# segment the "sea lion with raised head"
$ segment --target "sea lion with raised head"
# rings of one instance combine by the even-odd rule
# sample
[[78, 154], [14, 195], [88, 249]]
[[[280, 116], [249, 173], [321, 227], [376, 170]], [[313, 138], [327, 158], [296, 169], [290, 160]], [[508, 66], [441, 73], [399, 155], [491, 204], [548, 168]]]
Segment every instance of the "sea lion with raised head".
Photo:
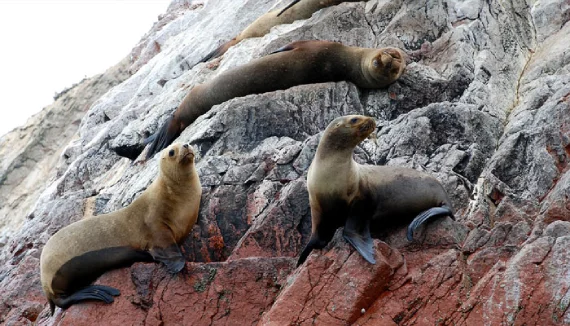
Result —
[[337, 228], [344, 226], [343, 237], [370, 263], [375, 263], [372, 240], [370, 234], [371, 223], [379, 223], [387, 219], [397, 219], [404, 222], [416, 216], [408, 228], [407, 238], [411, 241], [415, 229], [425, 221], [436, 216], [449, 216], [454, 219], [450, 201], [442, 185], [433, 177], [426, 173], [408, 168], [389, 166], [361, 165], [355, 162], [352, 157], [354, 148], [376, 130], [376, 124], [372, 118], [358, 115], [350, 115], [337, 118], [328, 125], [317, 147], [317, 151], [308, 171], [307, 180], [312, 220], [312, 234], [298, 261], [298, 265], [302, 264], [313, 249], [321, 249], [331, 240]]
[[194, 87], [187, 95], [173, 114], [155, 134], [145, 140], [145, 144], [152, 143], [146, 155], [148, 159], [172, 142], [183, 130], [213, 106], [236, 97], [286, 89], [297, 85], [345, 80], [363, 88], [383, 88], [396, 81], [402, 74], [406, 65], [404, 52], [396, 48], [383, 48], [375, 49], [346, 46], [340, 43], [324, 41], [298, 41], [285, 46], [266, 56], [253, 60], [249, 63], [224, 72], [212, 80]]
[[222, 44], [199, 61], [199, 63], [208, 61], [222, 55], [232, 46], [247, 38], [261, 37], [267, 34], [272, 27], [282, 24], [290, 24], [297, 20], [301, 20], [311, 18], [312, 14], [321, 9], [339, 4], [343, 2], [360, 2], [365, 0], [306, 0], [295, 6], [299, 1], [292, 2], [284, 8], [279, 10], [273, 10], [263, 15], [257, 19], [242, 31], [239, 35], [227, 42]]
[[172, 144], [161, 155], [159, 176], [141, 195], [125, 208], [103, 215], [86, 218], [66, 226], [54, 234], [44, 246], [40, 260], [41, 284], [49, 302], [52, 315], [56, 305], [64, 309], [78, 302], [86, 300], [99, 300], [108, 303], [113, 302], [113, 297], [120, 294], [118, 289], [102, 285], [91, 285], [100, 275], [109, 270], [128, 266], [137, 261], [156, 261], [164, 263], [169, 272], [176, 273], [184, 269], [185, 261], [179, 247], [197, 220], [202, 189], [194, 164], [194, 150], [187, 144]]

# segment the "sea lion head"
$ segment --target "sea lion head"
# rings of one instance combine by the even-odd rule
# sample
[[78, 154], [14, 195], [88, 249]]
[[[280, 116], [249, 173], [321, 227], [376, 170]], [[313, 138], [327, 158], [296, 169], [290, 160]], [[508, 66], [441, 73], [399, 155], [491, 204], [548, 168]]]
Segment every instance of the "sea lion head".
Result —
[[323, 136], [326, 141], [335, 148], [340, 149], [352, 149], [361, 142], [372, 134], [376, 128], [376, 124], [373, 118], [360, 115], [348, 115], [346, 116], [338, 117], [328, 125]]
[[162, 174], [172, 179], [177, 180], [183, 177], [187, 176], [195, 171], [194, 164], [195, 153], [193, 148], [188, 144], [176, 143], [172, 144], [162, 151], [160, 163], [160, 169]]
[[401, 49], [388, 47], [370, 51], [370, 53], [363, 58], [364, 61], [362, 66], [364, 75], [370, 84], [369, 87], [384, 87], [396, 81], [402, 74], [406, 66], [406, 55]]

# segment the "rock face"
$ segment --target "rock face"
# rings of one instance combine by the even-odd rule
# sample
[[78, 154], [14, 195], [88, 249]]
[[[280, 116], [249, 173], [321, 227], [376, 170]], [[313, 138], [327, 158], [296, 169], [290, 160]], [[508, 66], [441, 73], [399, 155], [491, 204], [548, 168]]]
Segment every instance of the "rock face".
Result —
[[[207, 53], [278, 3], [270, 0], [228, 0], [197, 2], [176, 0], [134, 51], [130, 69], [133, 75], [98, 98], [83, 117], [75, 137], [69, 142], [73, 130], [63, 132], [58, 146], [66, 146], [48, 173], [55, 176], [35, 202], [26, 220], [24, 211], [14, 208], [10, 217], [24, 221], [22, 227], [7, 234], [0, 246], [0, 321], [8, 325], [96, 325], [237, 325], [458, 325], [570, 324], [570, 172], [570, 4], [567, 0], [523, 1], [442, 0], [438, 1], [375, 0], [341, 4], [315, 13], [310, 19], [273, 28], [266, 37], [244, 40], [212, 63], [193, 65]], [[39, 282], [39, 258], [43, 245], [56, 230], [81, 218], [113, 211], [130, 203], [157, 175], [157, 158], [134, 164], [114, 151], [136, 145], [167, 118], [191, 87], [231, 68], [268, 53], [294, 40], [325, 39], [363, 47], [397, 46], [405, 50], [411, 59], [403, 78], [386, 89], [366, 91], [346, 82], [305, 85], [286, 90], [234, 99], [216, 106], [186, 129], [178, 140], [191, 142], [201, 155], [197, 164], [203, 188], [199, 221], [182, 247], [188, 261], [185, 272], [172, 277], [159, 264], [140, 264], [107, 273], [97, 281], [121, 289], [122, 293], [111, 306], [98, 303], [79, 304], [51, 316]], [[308, 240], [311, 224], [305, 176], [324, 127], [337, 116], [352, 113], [374, 116], [379, 124], [378, 146], [366, 140], [354, 153], [359, 163], [406, 166], [433, 173], [445, 186], [456, 210], [457, 222], [446, 218], [434, 221], [418, 232], [416, 243], [406, 242], [404, 221], [376, 233], [376, 265], [367, 264], [338, 234], [324, 250], [315, 250], [304, 265], [295, 269], [296, 258]], [[28, 146], [18, 149], [22, 162], [37, 162]], [[8, 162], [6, 146], [12, 146], [12, 138], [2, 138], [2, 162]], [[24, 194], [31, 179], [12, 190]], [[18, 207], [17, 198], [8, 199], [8, 207]], [[91, 85], [81, 92], [94, 92]], [[37, 143], [42, 136], [30, 135]]]

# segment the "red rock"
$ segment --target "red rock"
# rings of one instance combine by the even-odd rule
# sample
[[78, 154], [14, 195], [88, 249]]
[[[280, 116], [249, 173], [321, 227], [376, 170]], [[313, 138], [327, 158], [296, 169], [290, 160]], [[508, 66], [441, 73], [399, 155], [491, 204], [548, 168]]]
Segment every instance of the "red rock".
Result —
[[342, 239], [337, 241], [332, 250], [315, 250], [301, 267], [292, 275], [288, 286], [279, 296], [275, 303], [262, 319], [261, 325], [284, 325], [288, 324], [307, 325], [311, 324], [324, 325], [347, 325], [355, 321], [361, 314], [363, 309], [367, 309], [389, 284], [393, 279], [397, 270], [403, 266], [404, 262], [400, 253], [382, 242], [375, 240], [376, 255], [377, 263], [373, 265], [367, 262], [347, 243]]
[[7, 325], [32, 325], [37, 319], [47, 302], [40, 286], [38, 269], [39, 260], [31, 255], [28, 255], [17, 264], [14, 269], [10, 270], [8, 274], [1, 275], [0, 297], [3, 304], [0, 305], [0, 321]]
[[44, 301], [44, 310], [37, 325], [209, 325], [213, 323], [233, 325], [242, 324], [254, 324], [261, 318], [261, 314], [270, 308], [294, 265], [294, 260], [289, 258], [250, 258], [221, 263], [188, 263], [185, 271], [176, 275], [169, 275], [162, 266], [152, 263], [138, 263], [129, 268], [107, 272], [96, 282], [121, 289], [121, 295], [115, 298], [115, 302], [109, 305], [97, 302], [86, 302], [72, 306], [65, 311], [58, 308], [53, 317], [49, 318], [47, 313], [49, 309]]
[[308, 227], [303, 230], [303, 223], [309, 221], [309, 210], [307, 189], [305, 180], [297, 180], [289, 183], [279, 191], [276, 191], [276, 187], [266, 182], [266, 186], [259, 189], [267, 196], [274, 195], [279, 197], [269, 206], [266, 201], [259, 199], [260, 194], [256, 193], [249, 198], [248, 212], [253, 221], [252, 225], [244, 235], [228, 259], [235, 259], [249, 257], [277, 257], [281, 256], [294, 257], [301, 251], [310, 229]]

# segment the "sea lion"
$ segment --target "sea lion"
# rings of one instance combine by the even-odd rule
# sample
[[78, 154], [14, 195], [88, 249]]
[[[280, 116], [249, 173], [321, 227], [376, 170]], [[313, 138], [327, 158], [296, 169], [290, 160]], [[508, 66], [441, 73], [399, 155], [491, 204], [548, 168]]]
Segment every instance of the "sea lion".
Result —
[[308, 170], [307, 181], [312, 220], [312, 232], [309, 242], [303, 250], [298, 261], [298, 266], [302, 264], [313, 249], [321, 249], [331, 240], [337, 228], [344, 226], [343, 237], [369, 262], [374, 264], [373, 244], [370, 234], [371, 223], [380, 223], [387, 219], [398, 219], [406, 222], [411, 217], [416, 216], [408, 228], [407, 237], [411, 242], [415, 228], [430, 218], [437, 216], [449, 216], [454, 219], [450, 201], [442, 185], [433, 177], [426, 173], [408, 168], [389, 166], [361, 165], [355, 162], [352, 157], [353, 149], [376, 130], [376, 124], [372, 118], [359, 115], [350, 115], [337, 118], [328, 125], [318, 145], [316, 154]]
[[145, 140], [145, 144], [152, 143], [147, 153], [147, 159], [172, 142], [188, 126], [213, 106], [236, 97], [286, 89], [296, 85], [345, 80], [350, 81], [362, 88], [378, 88], [385, 87], [394, 82], [401, 76], [406, 65], [404, 52], [396, 48], [386, 48], [374, 49], [346, 46], [340, 43], [325, 41], [299, 41], [287, 45], [266, 56], [253, 60], [249, 63], [227, 71], [208, 82], [195, 86], [183, 100], [174, 113], [155, 134]]
[[321, 9], [339, 4], [343, 2], [360, 2], [366, 0], [305, 0], [290, 10], [287, 10], [300, 1], [296, 0], [291, 3], [281, 10], [273, 10], [263, 15], [257, 19], [247, 27], [237, 36], [229, 41], [224, 43], [201, 59], [199, 63], [208, 61], [222, 55], [232, 46], [247, 38], [261, 37], [267, 34], [272, 27], [282, 24], [290, 24], [297, 20], [301, 20], [311, 18], [312, 14]]
[[107, 270], [128, 266], [137, 261], [158, 261], [164, 263], [169, 272], [176, 273], [182, 270], [185, 265], [185, 260], [178, 246], [189, 233], [197, 220], [201, 195], [201, 186], [194, 164], [194, 150], [187, 144], [172, 144], [161, 155], [159, 176], [143, 193], [128, 206], [108, 214], [86, 218], [66, 226], [54, 234], [44, 246], [40, 260], [41, 282], [45, 294], [49, 302], [52, 316], [56, 305], [64, 309], [82, 300], [99, 300], [108, 303], [113, 302], [113, 297], [120, 294], [119, 290], [103, 285], [89, 285]]

